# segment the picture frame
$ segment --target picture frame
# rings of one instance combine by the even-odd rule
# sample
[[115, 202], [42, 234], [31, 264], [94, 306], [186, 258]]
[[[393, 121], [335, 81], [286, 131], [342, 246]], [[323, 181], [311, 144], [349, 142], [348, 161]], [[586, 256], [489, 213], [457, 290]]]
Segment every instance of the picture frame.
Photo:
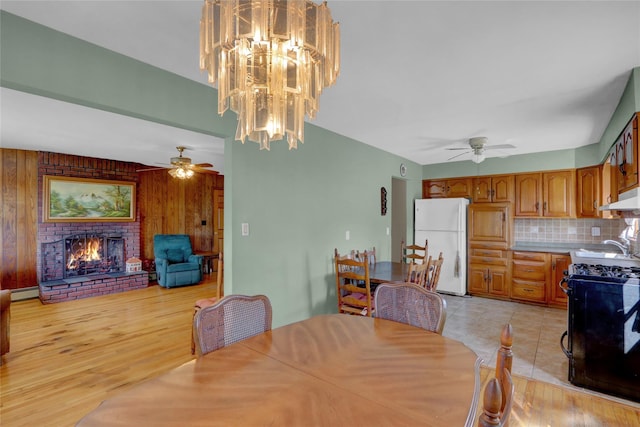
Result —
[[135, 222], [136, 202], [136, 182], [44, 175], [43, 180], [43, 222]]

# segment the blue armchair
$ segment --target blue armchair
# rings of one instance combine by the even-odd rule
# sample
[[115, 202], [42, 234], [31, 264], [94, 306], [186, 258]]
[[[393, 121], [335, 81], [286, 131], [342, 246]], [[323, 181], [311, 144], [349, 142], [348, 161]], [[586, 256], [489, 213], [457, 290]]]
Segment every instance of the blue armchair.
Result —
[[202, 280], [202, 264], [203, 260], [201, 256], [193, 254], [190, 239], [188, 235], [178, 234], [170, 234], [166, 235], [154, 235], [154, 252], [158, 284], [168, 288], [196, 284]]

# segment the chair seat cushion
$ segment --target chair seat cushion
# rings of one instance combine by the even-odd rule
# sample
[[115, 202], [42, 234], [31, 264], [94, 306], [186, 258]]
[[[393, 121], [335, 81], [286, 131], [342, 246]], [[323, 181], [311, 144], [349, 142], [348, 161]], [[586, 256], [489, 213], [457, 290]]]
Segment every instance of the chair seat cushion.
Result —
[[169, 273], [174, 272], [189, 271], [194, 270], [199, 270], [200, 268], [199, 264], [195, 263], [178, 263], [174, 264], [169, 264], [167, 268], [167, 272]]

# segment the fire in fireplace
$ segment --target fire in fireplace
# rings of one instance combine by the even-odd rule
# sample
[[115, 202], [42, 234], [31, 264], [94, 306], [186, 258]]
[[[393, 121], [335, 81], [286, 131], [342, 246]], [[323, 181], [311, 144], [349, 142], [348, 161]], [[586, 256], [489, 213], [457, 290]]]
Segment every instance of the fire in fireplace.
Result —
[[125, 272], [125, 240], [120, 233], [94, 233], [90, 232], [66, 236], [59, 240], [43, 243], [41, 252], [42, 260], [42, 272], [41, 281], [45, 282], [88, 275]]
[[64, 238], [64, 264], [65, 266], [64, 277], [70, 277], [103, 273], [108, 273], [124, 271], [124, 239], [119, 235], [87, 234], [68, 236]]

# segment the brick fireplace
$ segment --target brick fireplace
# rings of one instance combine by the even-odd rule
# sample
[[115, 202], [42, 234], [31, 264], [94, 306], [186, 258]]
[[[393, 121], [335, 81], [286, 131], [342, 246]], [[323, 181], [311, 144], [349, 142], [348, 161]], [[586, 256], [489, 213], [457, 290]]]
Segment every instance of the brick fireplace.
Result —
[[46, 222], [42, 221], [43, 191], [43, 175], [49, 175], [137, 182], [136, 164], [132, 163], [45, 152], [40, 152], [38, 178], [39, 192], [38, 201], [39, 213], [38, 236], [38, 263], [39, 297], [43, 303], [52, 303], [148, 287], [148, 276], [146, 271], [127, 273], [125, 264], [127, 259], [140, 256], [140, 212], [136, 212], [135, 221], [121, 222]]

